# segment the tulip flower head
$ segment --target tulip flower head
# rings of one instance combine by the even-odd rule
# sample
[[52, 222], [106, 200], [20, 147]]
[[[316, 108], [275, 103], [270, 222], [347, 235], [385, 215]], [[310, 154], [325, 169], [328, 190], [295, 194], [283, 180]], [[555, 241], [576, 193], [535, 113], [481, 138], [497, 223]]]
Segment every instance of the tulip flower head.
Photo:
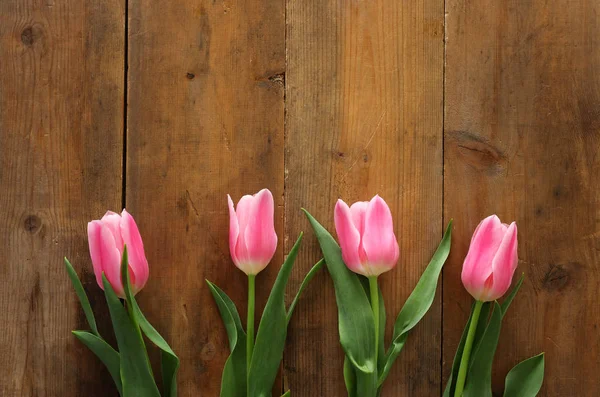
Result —
[[518, 264], [517, 247], [517, 227], [515, 221], [509, 225], [503, 224], [495, 214], [484, 219], [478, 226], [473, 235], [467, 256], [464, 261], [461, 278], [464, 285], [468, 292], [478, 301], [493, 301], [504, 295], [510, 286], [512, 278]]
[[130, 279], [133, 293], [135, 294], [143, 288], [149, 278], [149, 269], [147, 260], [145, 256], [142, 239], [135, 221], [131, 215], [124, 209], [120, 215], [109, 210], [100, 220], [95, 220], [88, 223], [88, 238], [90, 254], [97, 282], [103, 290], [102, 276], [103, 272], [115, 292], [119, 297], [124, 298], [124, 289], [120, 271], [123, 249], [126, 244], [128, 253]]
[[395, 267], [399, 256], [399, 247], [394, 232], [391, 212], [387, 204], [380, 196], [376, 195], [368, 202], [355, 202], [350, 208], [343, 200], [338, 200], [335, 207], [334, 220], [344, 262], [348, 268], [354, 272], [368, 277], [377, 276]]
[[274, 201], [271, 192], [266, 188], [253, 195], [245, 195], [239, 201], [235, 209], [231, 198], [228, 194], [228, 201], [230, 217], [229, 241], [230, 253], [234, 264], [247, 275], [256, 275], [266, 267], [275, 253], [278, 241], [274, 226]]

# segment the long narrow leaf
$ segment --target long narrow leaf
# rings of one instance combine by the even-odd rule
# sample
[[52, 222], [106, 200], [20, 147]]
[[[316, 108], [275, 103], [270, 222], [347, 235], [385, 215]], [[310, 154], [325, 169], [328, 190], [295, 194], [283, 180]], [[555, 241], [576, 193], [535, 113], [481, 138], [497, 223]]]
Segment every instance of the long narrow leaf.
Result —
[[515, 286], [504, 300], [501, 305], [502, 313], [503, 317], [505, 315], [512, 302], [522, 285], [523, 284], [525, 275], [524, 276], [524, 272]]
[[363, 288], [357, 275], [350, 271], [343, 262], [340, 247], [329, 233], [314, 217], [304, 210], [306, 215], [314, 230], [322, 250], [328, 271], [333, 280], [338, 310], [338, 325], [341, 345], [348, 358], [355, 369], [367, 375], [375, 373], [376, 366], [374, 350], [375, 352], [374, 320], [368, 297]]
[[469, 365], [463, 397], [492, 397], [491, 383], [492, 371], [492, 365], [497, 346], [501, 328], [502, 314], [502, 310], [497, 301], [495, 301], [491, 317], [479, 346], [474, 352]]
[[[386, 317], [386, 313], [385, 304], [382, 292], [380, 287], [378, 285], [379, 305], [379, 330], [378, 353], [378, 373], [381, 373], [385, 364], [386, 359], [385, 350], [385, 337]], [[369, 281], [367, 277], [362, 276], [358, 276], [362, 286], [369, 300], [370, 305], [371, 304], [370, 289]]]
[[79, 300], [82, 307], [88, 323], [94, 335], [100, 337], [94, 315], [88, 298], [77, 274], [73, 267], [66, 257], [64, 259], [65, 266], [68, 274]]
[[120, 358], [119, 353], [101, 338], [94, 334], [86, 331], [72, 331], [73, 335], [89, 348], [103, 363], [107, 368], [115, 384], [120, 395], [123, 395], [122, 384], [120, 376]]
[[118, 345], [121, 362], [121, 377], [124, 397], [134, 396], [145, 397], [161, 397], [153, 378], [141, 334], [137, 329], [103, 273], [103, 284], [106, 298]]
[[273, 286], [263, 312], [256, 337], [256, 341], [250, 364], [248, 380], [248, 397], [266, 397], [271, 396], [271, 392], [283, 355], [284, 346], [287, 333], [287, 316], [284, 299], [285, 289], [288, 280], [302, 239], [302, 232], [288, 255], [281, 268]]
[[543, 383], [545, 362], [544, 361], [544, 355], [543, 353], [523, 361], [515, 366], [508, 374], [505, 381], [505, 386], [504, 397], [535, 397], [539, 392]]
[[398, 316], [395, 323], [392, 344], [386, 356], [386, 361], [382, 372], [379, 376], [378, 384], [381, 385], [389, 373], [393, 364], [403, 347], [409, 332], [424, 316], [432, 305], [435, 295], [439, 276], [443, 266], [449, 254], [451, 245], [451, 235], [452, 221], [450, 221], [439, 245], [430, 262], [422, 275], [415, 288], [405, 303]]
[[343, 370], [344, 380], [347, 391], [348, 397], [357, 397], [357, 387], [356, 383], [357, 383], [355, 370], [347, 356], [346, 355], [344, 359]]
[[215, 301], [219, 310], [228, 335], [230, 346], [230, 355], [225, 364], [223, 371], [221, 385], [220, 397], [236, 397], [245, 396], [247, 391], [246, 354], [246, 334], [243, 329], [239, 315], [234, 303], [219, 287], [207, 280], [206, 280]]
[[[443, 397], [449, 397], [454, 396], [455, 388], [455, 383], [458, 373], [467, 336], [475, 305], [473, 303], [471, 310], [471, 312], [462, 334], [453, 362], [450, 375], [443, 394]], [[483, 304], [480, 315], [480, 320], [474, 338], [473, 346], [477, 347], [479, 344], [485, 331], [491, 303], [487, 302]]]
[[303, 291], [313, 278], [319, 270], [324, 266], [325, 260], [321, 259], [311, 268], [305, 277], [300, 286], [298, 291], [291, 304], [288, 310], [287, 317], [287, 324], [291, 319], [291, 317], [296, 306]]
[[177, 397], [177, 387], [176, 376], [179, 365], [179, 359], [168, 344], [160, 334], [149, 322], [145, 317], [136, 301], [132, 291], [129, 270], [127, 259], [127, 248], [125, 245], [123, 253], [123, 258], [121, 266], [121, 276], [124, 281], [124, 286], [125, 294], [128, 306], [133, 312], [135, 320], [139, 325], [142, 331], [150, 341], [154, 343], [161, 351], [161, 372], [163, 383], [164, 397]]
[[[442, 397], [450, 397], [454, 395], [455, 382], [459, 368], [466, 337], [470, 323], [474, 305], [473, 305], [469, 319], [463, 331], [460, 343], [455, 354], [450, 376], [447, 383], [446, 388]], [[477, 353], [482, 342], [485, 333], [488, 327], [488, 319], [491, 307], [491, 302], [485, 302], [482, 308], [479, 322], [474, 339], [473, 346], [474, 357]], [[501, 317], [503, 317], [506, 313], [522, 284], [525, 276], [523, 274], [519, 280], [505, 299], [500, 306]], [[494, 331], [494, 328], [489, 329]], [[489, 341], [485, 342], [489, 344]]]

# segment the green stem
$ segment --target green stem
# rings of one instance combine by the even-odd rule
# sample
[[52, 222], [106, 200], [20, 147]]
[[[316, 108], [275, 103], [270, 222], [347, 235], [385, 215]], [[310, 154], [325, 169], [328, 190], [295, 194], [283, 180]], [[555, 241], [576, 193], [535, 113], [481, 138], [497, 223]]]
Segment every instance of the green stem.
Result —
[[480, 301], [476, 301], [473, 313], [464, 347], [456, 383], [454, 397], [461, 397], [464, 389], [472, 347], [483, 303]]
[[373, 313], [375, 333], [375, 366], [377, 369], [379, 345], [379, 293], [377, 281], [377, 276], [368, 276], [370, 290], [371, 304]]
[[253, 352], [254, 344], [254, 323], [255, 301], [255, 279], [256, 275], [248, 275], [248, 300], [247, 323], [247, 332], [246, 349], [247, 367], [246, 371], [248, 376], [249, 373], [251, 360]]

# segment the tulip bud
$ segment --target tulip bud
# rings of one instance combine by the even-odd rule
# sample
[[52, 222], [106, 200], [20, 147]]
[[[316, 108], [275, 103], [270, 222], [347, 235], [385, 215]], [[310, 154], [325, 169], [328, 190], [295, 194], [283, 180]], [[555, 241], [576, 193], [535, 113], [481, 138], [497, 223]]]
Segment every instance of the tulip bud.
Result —
[[354, 272], [366, 276], [377, 276], [391, 269], [395, 266], [399, 256], [399, 247], [394, 232], [391, 212], [385, 201], [377, 195], [368, 202], [355, 202], [350, 208], [343, 200], [338, 200], [335, 207], [334, 218], [336, 230], [341, 248], [343, 260], [348, 268]]
[[461, 276], [463, 284], [469, 293], [478, 301], [493, 301], [504, 295], [510, 286], [512, 278], [518, 264], [517, 247], [517, 227], [515, 221], [509, 225], [503, 224], [495, 214], [482, 220], [474, 232], [468, 252], [464, 262]]
[[109, 210], [102, 218], [88, 223], [88, 238], [90, 254], [97, 282], [103, 290], [102, 273], [104, 273], [115, 292], [119, 297], [124, 298], [124, 289], [120, 271], [122, 257], [124, 246], [127, 246], [129, 263], [128, 264], [132, 291], [134, 295], [143, 288], [149, 278], [149, 267], [145, 256], [143, 244], [135, 219], [124, 209], [120, 215]]
[[266, 188], [254, 195], [245, 195], [239, 201], [235, 210], [231, 197], [228, 194], [228, 201], [230, 217], [229, 244], [231, 257], [235, 265], [247, 275], [256, 275], [266, 267], [271, 260], [276, 250], [277, 244], [277, 236], [274, 226], [274, 201], [271, 192]]

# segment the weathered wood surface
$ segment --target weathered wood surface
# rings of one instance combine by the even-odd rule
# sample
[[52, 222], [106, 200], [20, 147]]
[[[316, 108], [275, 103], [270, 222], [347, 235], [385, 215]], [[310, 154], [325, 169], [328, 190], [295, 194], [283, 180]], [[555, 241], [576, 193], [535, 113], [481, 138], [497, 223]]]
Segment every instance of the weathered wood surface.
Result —
[[74, 396], [109, 395], [114, 392], [109, 375], [95, 357], [69, 333], [73, 329], [88, 327], [63, 265], [63, 257], [68, 256], [82, 277], [99, 320], [101, 332], [108, 333], [108, 319], [101, 291], [97, 287], [87, 251], [86, 223], [109, 208], [119, 208], [121, 204], [121, 174], [123, 115], [124, 5], [122, 1], [86, 5], [79, 1], [36, 1], [2, 0], [0, 6], [0, 310], [0, 396]]
[[444, 373], [446, 377], [471, 303], [460, 282], [460, 265], [467, 249], [471, 234], [480, 218], [495, 212], [505, 221], [516, 220], [519, 226], [519, 273], [526, 272], [526, 281], [506, 318], [494, 368], [494, 390], [499, 393], [503, 388], [505, 375], [517, 362], [542, 351], [546, 351], [546, 376], [542, 396], [597, 396], [600, 391], [598, 374], [600, 355], [598, 321], [600, 317], [598, 258], [598, 210], [600, 202], [600, 161], [598, 156], [600, 131], [600, 45], [599, 3], [594, 1], [485, 1], [476, 3], [460, 0], [449, 0], [447, 4], [447, 42], [446, 55], [444, 216], [456, 220], [452, 255], [444, 274]]
[[[333, 233], [333, 209], [337, 199], [342, 198], [349, 203], [379, 194], [387, 200], [395, 217], [395, 226], [402, 256], [395, 270], [380, 277], [387, 310], [389, 340], [395, 317], [426, 265], [442, 235], [442, 136], [443, 4], [438, 1], [399, 2], [394, 0], [373, 2], [292, 0], [288, 4], [287, 46], [288, 56], [286, 103], [286, 172], [285, 231], [289, 237], [310, 227], [299, 209], [304, 206]], [[284, 367], [288, 384], [296, 396], [342, 396], [345, 392], [342, 372], [343, 354], [338, 340], [336, 304], [331, 280], [323, 273], [312, 284], [292, 323]], [[426, 320], [416, 328], [384, 387], [383, 395], [436, 395], [440, 389], [441, 306], [437, 300]], [[292, 290], [301, 282], [303, 275], [321, 256], [314, 235], [309, 231], [292, 283]], [[286, 245], [287, 252], [292, 244], [291, 238]]]
[[[282, 78], [285, 67], [285, 11], [283, 2], [258, 0], [229, 2], [198, 1], [162, 3], [159, 8], [150, 0], [129, 0], [129, 47], [127, 142], [127, 206], [139, 222], [151, 268], [151, 281], [140, 295], [140, 303], [152, 323], [167, 337], [183, 362], [179, 374], [180, 396], [215, 396], [219, 393], [222, 368], [229, 353], [229, 345], [220, 316], [204, 280], [209, 279], [221, 287], [237, 304], [244, 319], [246, 311], [246, 276], [232, 264], [228, 247], [229, 216], [226, 199], [229, 192], [236, 203], [243, 194], [254, 193], [266, 186], [272, 190], [276, 203], [276, 231], [283, 237], [284, 86]], [[283, 258], [281, 247], [271, 265], [257, 277], [257, 307], [260, 314]]]
[[[259, 314], [278, 268], [301, 230], [307, 233], [288, 290], [291, 299], [307, 270], [320, 258], [318, 245], [299, 207], [305, 207], [333, 233], [333, 208], [338, 197], [351, 202], [382, 194], [392, 209], [401, 250], [399, 267], [380, 278], [386, 300], [389, 334], [396, 315], [431, 256], [450, 217], [455, 219], [453, 248], [436, 301], [427, 317], [412, 333], [385, 386], [383, 396], [436, 396], [443, 387], [471, 303], [460, 282], [460, 269], [474, 226], [491, 212], [519, 223], [520, 267], [528, 279], [505, 320], [494, 375], [494, 392], [501, 393], [505, 374], [518, 361], [545, 350], [547, 366], [543, 396], [597, 396], [600, 390], [598, 238], [600, 103], [600, 6], [594, 0], [515, 1], [420, 0], [416, 1], [282, 0], [155, 2], [148, 0], [114, 0], [98, 5], [91, 1], [1, 0], [0, 9], [0, 310], [6, 315], [0, 326], [0, 396], [116, 396], [110, 378], [97, 360], [68, 331], [87, 326], [63, 267], [62, 256], [69, 256], [82, 278], [104, 334], [111, 334], [104, 301], [92, 274], [85, 234], [86, 222], [126, 205], [140, 225], [151, 267], [151, 279], [138, 299], [149, 319], [168, 339], [182, 360], [179, 384], [180, 396], [218, 396], [222, 366], [228, 354], [226, 335], [204, 279], [215, 281], [234, 299], [245, 317], [246, 278], [229, 259], [227, 192], [236, 200], [265, 186], [274, 191], [280, 247], [272, 264], [257, 278]], [[326, 272], [320, 273], [306, 291], [291, 322], [283, 366], [283, 380], [275, 392], [290, 388], [294, 396], [342, 396], [344, 392], [334, 293]]]

